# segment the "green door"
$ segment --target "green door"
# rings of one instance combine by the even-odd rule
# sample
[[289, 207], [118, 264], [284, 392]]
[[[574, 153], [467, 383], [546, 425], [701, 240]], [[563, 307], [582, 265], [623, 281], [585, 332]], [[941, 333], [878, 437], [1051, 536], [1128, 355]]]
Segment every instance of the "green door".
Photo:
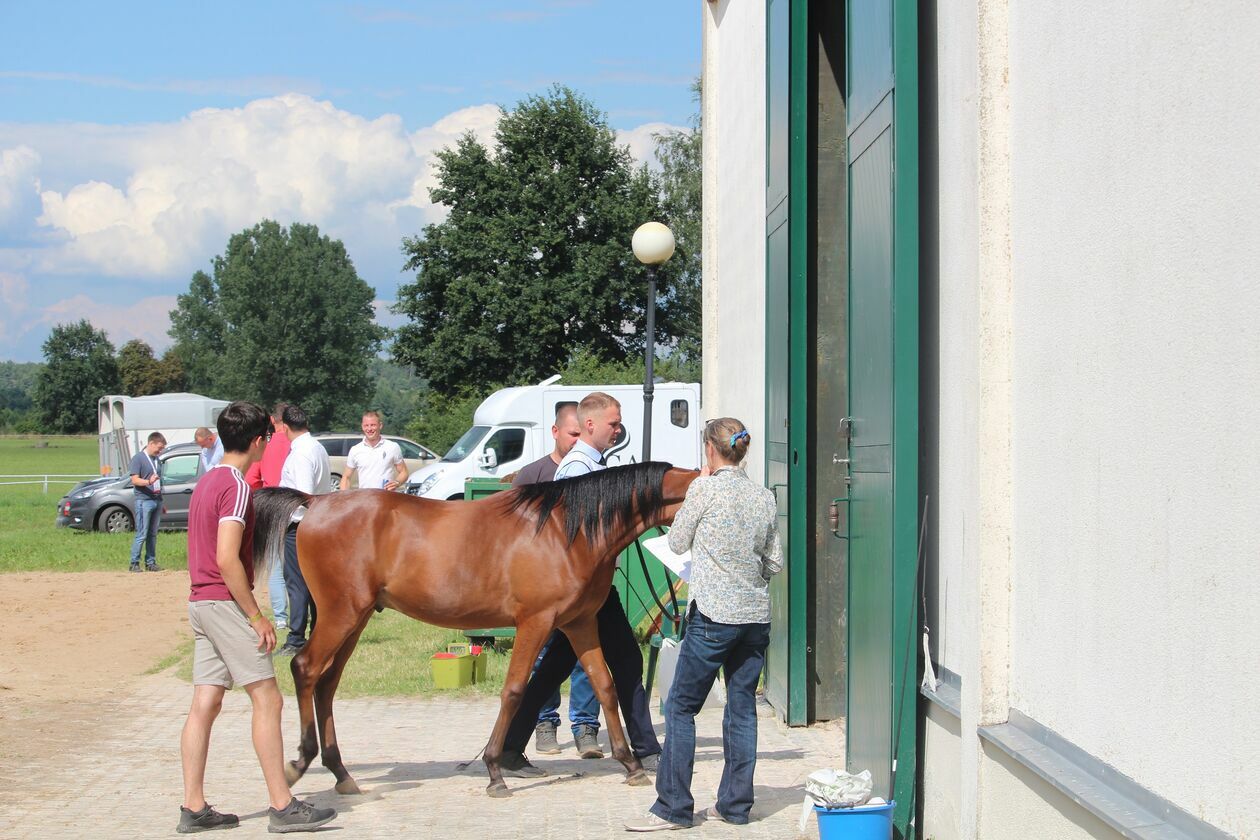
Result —
[[771, 583], [772, 629], [766, 669], [767, 697], [789, 724], [807, 724], [808, 541], [806, 537], [807, 493], [806, 421], [807, 327], [806, 306], [808, 205], [806, 139], [807, 94], [806, 0], [769, 0], [767, 7], [767, 111], [766, 230], [767, 234], [766, 373], [766, 482], [777, 498], [780, 535], [784, 550], [785, 568]]
[[877, 795], [896, 798], [897, 836], [908, 837], [914, 778], [917, 651], [909, 642], [917, 627], [913, 590], [916, 566], [918, 390], [917, 63], [915, 4], [909, 0], [867, 0], [847, 5], [849, 212], [849, 457], [850, 461], [847, 764], [851, 771], [870, 769]]

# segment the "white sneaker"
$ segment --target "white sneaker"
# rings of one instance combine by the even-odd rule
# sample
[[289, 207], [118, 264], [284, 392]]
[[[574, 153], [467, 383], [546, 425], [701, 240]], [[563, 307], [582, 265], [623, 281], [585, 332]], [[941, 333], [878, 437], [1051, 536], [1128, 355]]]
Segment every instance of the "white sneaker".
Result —
[[277, 631], [287, 629], [287, 622], [283, 619], [276, 622], [274, 626]]
[[627, 832], [652, 832], [670, 830], [685, 829], [690, 827], [671, 822], [649, 812], [643, 820], [634, 822], [628, 822], [623, 825]]

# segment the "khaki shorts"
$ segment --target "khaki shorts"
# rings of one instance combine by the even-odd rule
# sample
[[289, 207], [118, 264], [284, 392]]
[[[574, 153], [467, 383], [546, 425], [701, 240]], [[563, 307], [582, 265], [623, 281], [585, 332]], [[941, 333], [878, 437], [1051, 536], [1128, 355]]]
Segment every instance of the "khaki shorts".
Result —
[[193, 672], [193, 685], [217, 685], [229, 689], [236, 685], [246, 686], [265, 679], [274, 678], [274, 670], [270, 653], [259, 649], [259, 638], [243, 612], [235, 601], [206, 600], [189, 602], [189, 619], [195, 638]]

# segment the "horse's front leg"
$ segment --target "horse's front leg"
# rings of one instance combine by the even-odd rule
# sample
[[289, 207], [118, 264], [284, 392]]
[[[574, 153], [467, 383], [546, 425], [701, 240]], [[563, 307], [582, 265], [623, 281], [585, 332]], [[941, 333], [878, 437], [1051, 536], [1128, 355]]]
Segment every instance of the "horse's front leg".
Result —
[[493, 797], [503, 797], [511, 794], [503, 780], [500, 761], [509, 726], [520, 706], [533, 665], [542, 646], [554, 628], [554, 614], [535, 618], [526, 623], [518, 624], [511, 658], [501, 695], [501, 707], [483, 755], [490, 779], [486, 792]]
[[596, 617], [590, 617], [566, 626], [562, 628], [577, 655], [603, 709], [612, 746], [613, 755], [627, 770], [627, 785], [650, 785], [651, 780], [643, 769], [641, 763], [630, 748], [620, 719], [616, 691], [600, 643]]

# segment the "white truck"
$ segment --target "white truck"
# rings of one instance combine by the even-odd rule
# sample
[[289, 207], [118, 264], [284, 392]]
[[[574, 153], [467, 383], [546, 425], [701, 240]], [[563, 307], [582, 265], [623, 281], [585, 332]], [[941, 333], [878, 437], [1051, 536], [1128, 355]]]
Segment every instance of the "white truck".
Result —
[[180, 392], [138, 397], [107, 395], [98, 399], [98, 427], [101, 475], [121, 475], [126, 473], [132, 456], [145, 447], [149, 433], [161, 431], [169, 445], [193, 441], [195, 430], [200, 427], [214, 429], [219, 414], [229, 403], [225, 400], [213, 399], [197, 394]]
[[[643, 384], [558, 386], [558, 374], [536, 385], [507, 388], [497, 391], [481, 403], [474, 414], [473, 425], [438, 462], [423, 467], [412, 473], [405, 491], [412, 494], [438, 500], [464, 498], [465, 479], [508, 476], [555, 449], [550, 431], [558, 406], [567, 403], [575, 404], [592, 391], [604, 391], [621, 402], [623, 431], [605, 457], [609, 466], [639, 462], [642, 452]], [[668, 462], [679, 467], [699, 469], [702, 457], [700, 405], [700, 386], [696, 383], [668, 383], [655, 384], [652, 423], [652, 460]]]

